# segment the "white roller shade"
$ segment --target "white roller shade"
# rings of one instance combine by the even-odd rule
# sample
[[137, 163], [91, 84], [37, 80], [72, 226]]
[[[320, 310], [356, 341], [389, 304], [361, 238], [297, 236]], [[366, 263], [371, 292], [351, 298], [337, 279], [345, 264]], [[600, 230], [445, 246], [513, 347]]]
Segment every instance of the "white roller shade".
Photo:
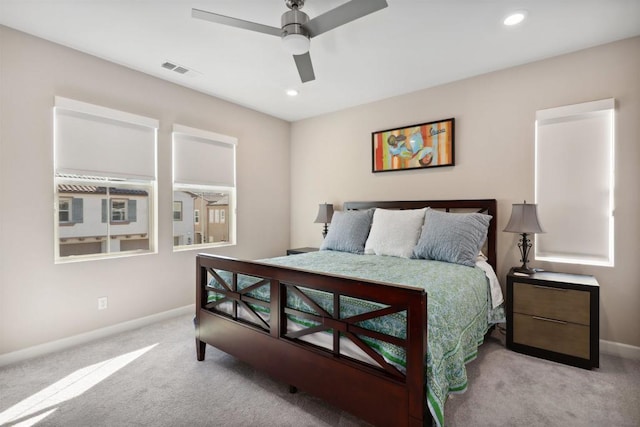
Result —
[[157, 120], [56, 96], [55, 103], [55, 172], [61, 174], [72, 174], [152, 180], [156, 179], [156, 137], [158, 125]]
[[613, 173], [614, 99], [608, 99], [569, 106], [537, 111], [536, 120], [536, 200], [540, 224], [547, 233], [536, 235], [535, 258], [541, 260], [601, 265], [613, 265]]
[[173, 148], [174, 182], [182, 184], [193, 184], [231, 187], [235, 187], [235, 149], [237, 141], [235, 138], [210, 132], [178, 125], [174, 125]]

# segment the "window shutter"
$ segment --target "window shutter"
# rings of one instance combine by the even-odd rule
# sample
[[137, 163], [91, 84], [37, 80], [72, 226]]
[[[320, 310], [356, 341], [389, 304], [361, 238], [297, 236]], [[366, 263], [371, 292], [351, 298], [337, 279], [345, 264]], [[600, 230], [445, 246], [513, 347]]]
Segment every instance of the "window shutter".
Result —
[[105, 223], [107, 222], [108, 214], [108, 209], [107, 205], [108, 201], [107, 199], [102, 199], [102, 222]]
[[55, 117], [56, 121], [54, 150], [55, 170], [56, 174], [74, 174], [105, 177], [122, 177], [132, 179], [156, 179], [156, 134], [159, 124], [157, 120], [145, 117], [61, 97], [55, 97]]
[[174, 182], [182, 184], [209, 185], [216, 186], [235, 187], [235, 152], [237, 142], [236, 138], [174, 124], [173, 140]]
[[72, 217], [73, 222], [80, 223], [84, 222], [83, 221], [83, 199], [81, 198], [73, 198], [72, 201]]
[[135, 200], [128, 200], [128, 221], [132, 222], [136, 222], [137, 218], [136, 213], [137, 215], [137, 201]]

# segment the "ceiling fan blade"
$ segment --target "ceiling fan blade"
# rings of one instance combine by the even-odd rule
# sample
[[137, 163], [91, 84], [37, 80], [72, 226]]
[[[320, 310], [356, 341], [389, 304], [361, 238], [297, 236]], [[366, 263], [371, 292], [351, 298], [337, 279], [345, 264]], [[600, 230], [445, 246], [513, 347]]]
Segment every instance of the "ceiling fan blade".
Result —
[[205, 20], [212, 22], [235, 27], [281, 37], [282, 33], [281, 28], [273, 27], [239, 19], [209, 12], [198, 9], [192, 8], [192, 17], [195, 18]]
[[348, 2], [312, 19], [302, 26], [308, 31], [310, 37], [314, 37], [342, 25], [372, 13], [387, 7], [388, 5], [386, 0], [352, 0]]
[[309, 81], [315, 80], [315, 76], [309, 52], [304, 53], [306, 54], [298, 55], [293, 55], [296, 64], [302, 83], [305, 83]]

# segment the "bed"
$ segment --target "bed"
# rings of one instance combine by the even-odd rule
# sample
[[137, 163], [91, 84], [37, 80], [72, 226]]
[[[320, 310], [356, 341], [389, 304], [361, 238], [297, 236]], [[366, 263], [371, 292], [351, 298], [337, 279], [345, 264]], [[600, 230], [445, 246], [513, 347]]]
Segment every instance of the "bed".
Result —
[[[410, 257], [347, 252], [326, 246], [331, 239], [332, 229], [319, 252], [255, 261], [247, 261], [205, 254], [197, 255], [196, 319], [197, 360], [204, 360], [207, 343], [232, 355], [296, 389], [304, 390], [375, 425], [392, 426], [444, 425], [444, 404], [448, 394], [463, 391], [467, 385], [465, 364], [474, 358], [486, 332], [504, 317], [496, 277], [496, 200], [471, 200], [383, 202], [349, 202], [344, 204], [344, 219], [349, 213], [372, 216], [366, 251], [371, 252], [369, 247], [383, 215], [418, 215], [423, 212], [420, 236]], [[432, 253], [424, 259], [416, 259], [428, 224], [439, 224], [432, 215], [437, 213], [464, 213], [453, 218], [482, 217], [487, 219], [481, 254], [476, 251], [472, 265], [444, 262]], [[398, 227], [384, 223], [386, 228]], [[446, 227], [437, 227], [443, 233]]]

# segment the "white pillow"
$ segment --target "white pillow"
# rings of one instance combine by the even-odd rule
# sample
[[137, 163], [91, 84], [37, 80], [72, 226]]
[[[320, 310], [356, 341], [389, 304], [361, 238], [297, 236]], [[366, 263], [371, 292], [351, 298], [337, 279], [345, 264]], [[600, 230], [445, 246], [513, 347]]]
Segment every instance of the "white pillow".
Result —
[[369, 254], [393, 256], [407, 258], [412, 258], [413, 250], [420, 236], [425, 214], [426, 208], [422, 209], [400, 210], [375, 209], [371, 229], [365, 245], [365, 254]]

